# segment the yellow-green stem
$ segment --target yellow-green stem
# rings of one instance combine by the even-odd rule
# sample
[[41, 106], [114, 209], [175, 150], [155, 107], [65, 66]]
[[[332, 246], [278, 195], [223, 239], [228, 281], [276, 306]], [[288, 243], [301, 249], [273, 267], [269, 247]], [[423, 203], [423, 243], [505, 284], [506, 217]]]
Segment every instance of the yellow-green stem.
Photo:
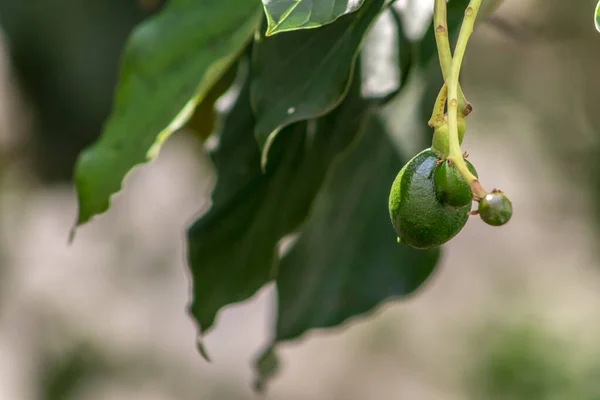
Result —
[[[446, 0], [435, 0], [434, 7], [434, 27], [435, 37], [442, 74], [444, 81], [446, 81], [450, 72], [452, 60], [452, 55], [449, 40], [447, 22], [447, 9]], [[465, 97], [459, 84], [458, 90], [459, 92], [459, 109], [462, 113], [467, 108], [468, 102]]]
[[470, 172], [464, 160], [460, 145], [458, 134], [458, 82], [462, 63], [469, 38], [472, 32], [477, 14], [481, 5], [482, 0], [471, 0], [466, 9], [451, 65], [450, 73], [446, 81], [448, 88], [448, 97], [447, 101], [449, 130], [449, 158], [472, 189], [476, 197], [484, 197], [487, 193], [479, 183], [478, 179]]

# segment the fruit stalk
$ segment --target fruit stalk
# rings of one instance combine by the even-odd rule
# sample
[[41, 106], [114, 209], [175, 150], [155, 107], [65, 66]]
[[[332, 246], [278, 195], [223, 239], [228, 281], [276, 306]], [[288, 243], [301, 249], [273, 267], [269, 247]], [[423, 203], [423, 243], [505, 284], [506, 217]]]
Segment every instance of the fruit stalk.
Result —
[[[446, 0], [435, 0], [434, 7], [434, 28], [436, 44], [443, 78], [445, 83], [451, 71], [452, 55], [449, 40], [447, 22], [447, 9]], [[459, 84], [458, 88], [460, 101], [458, 106], [460, 111], [463, 112], [465, 116], [469, 113], [471, 108], [462, 91], [462, 89]], [[440, 93], [446, 90], [445, 84], [440, 91]]]
[[471, 0], [465, 11], [465, 15], [461, 27], [453, 58], [451, 64], [450, 72], [446, 81], [448, 88], [448, 97], [447, 101], [449, 132], [449, 155], [448, 159], [455, 165], [459, 172], [470, 186], [475, 196], [483, 198], [487, 193], [478, 180], [469, 170], [464, 160], [460, 145], [458, 133], [458, 82], [462, 63], [466, 49], [467, 44], [473, 29], [477, 14], [483, 0]]

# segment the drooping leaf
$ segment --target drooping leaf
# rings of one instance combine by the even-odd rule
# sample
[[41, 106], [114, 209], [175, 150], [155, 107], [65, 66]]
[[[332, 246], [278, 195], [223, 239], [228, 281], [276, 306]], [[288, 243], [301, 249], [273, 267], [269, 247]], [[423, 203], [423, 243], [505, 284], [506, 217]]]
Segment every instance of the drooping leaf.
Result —
[[202, 100], [213, 85], [236, 59], [258, 25], [262, 14], [261, 6], [257, 2], [244, 0], [171, 0], [163, 11], [137, 27], [130, 38], [123, 56], [120, 81], [117, 90], [112, 113], [105, 125], [101, 138], [96, 143], [81, 154], [77, 163], [75, 176], [79, 203], [78, 225], [84, 223], [93, 216], [108, 210], [111, 195], [120, 190], [122, 180], [131, 168], [154, 157], [165, 139], [185, 122], [198, 102]]
[[296, 31], [270, 37], [262, 36], [255, 41], [253, 59], [254, 74], [251, 91], [252, 106], [257, 117], [255, 132], [257, 140], [263, 152], [262, 165], [266, 165], [267, 153], [277, 134], [282, 128], [292, 123], [321, 116], [335, 108], [343, 99], [348, 89], [355, 59], [364, 36], [383, 5], [383, 0], [370, 0], [356, 12], [339, 18], [336, 22], [320, 28]]
[[277, 355], [273, 346], [267, 348], [255, 362], [255, 368], [257, 372], [257, 375], [262, 378], [255, 380], [254, 385], [254, 389], [259, 392], [263, 391], [265, 383], [274, 376], [278, 372], [280, 364], [279, 359]]
[[600, 1], [599, 1], [596, 7], [595, 12], [595, 16], [594, 20], [596, 29], [600, 32]]
[[341, 16], [356, 11], [362, 4], [365, 0], [262, 0], [268, 24], [266, 34], [267, 36], [282, 32], [317, 27], [331, 23]]
[[225, 118], [219, 144], [212, 156], [218, 176], [211, 209], [191, 226], [188, 232], [188, 256], [194, 287], [191, 311], [203, 334], [210, 329], [219, 310], [226, 305], [244, 300], [250, 297], [266, 283], [275, 278], [277, 267], [277, 244], [284, 236], [295, 231], [308, 215], [312, 202], [323, 182], [332, 161], [350, 145], [368, 111], [367, 105], [360, 97], [360, 80], [356, 79], [349, 96], [333, 113], [313, 122], [314, 126], [309, 130], [306, 122], [296, 123], [285, 128], [274, 143], [269, 164], [265, 172], [261, 171], [260, 152], [253, 135], [254, 120], [249, 100], [249, 84], [243, 88], [234, 106]]
[[[387, 202], [391, 183], [405, 161], [398, 154], [378, 119], [373, 118], [350, 153], [339, 162], [317, 199], [312, 213], [300, 238], [281, 261], [277, 279], [278, 307], [275, 338], [268, 351], [273, 352], [272, 346], [279, 342], [297, 338], [310, 329], [337, 326], [350, 318], [369, 312], [382, 302], [397, 297], [410, 295], [429, 277], [437, 263], [440, 253], [439, 249], [424, 251], [398, 244], [388, 216]], [[257, 387], [263, 387], [266, 379], [276, 372], [265, 367], [259, 371]], [[269, 363], [276, 368], [277, 363]]]

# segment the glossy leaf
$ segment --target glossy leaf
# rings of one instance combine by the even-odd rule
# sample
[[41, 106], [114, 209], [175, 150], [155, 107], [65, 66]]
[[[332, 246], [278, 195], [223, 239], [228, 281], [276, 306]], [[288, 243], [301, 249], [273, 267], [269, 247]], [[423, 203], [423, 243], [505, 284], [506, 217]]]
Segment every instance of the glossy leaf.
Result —
[[253, 60], [254, 75], [251, 92], [252, 105], [257, 117], [255, 130], [256, 138], [263, 152], [262, 164], [266, 166], [267, 154], [277, 134], [282, 128], [295, 122], [322, 116], [336, 107], [343, 99], [348, 89], [355, 59], [364, 36], [381, 9], [384, 0], [370, 0], [356, 12], [339, 18], [335, 23], [315, 29], [296, 31], [270, 37], [262, 36], [255, 41]]
[[314, 122], [314, 126], [308, 131], [306, 122], [296, 123], [286, 128], [274, 143], [270, 162], [265, 172], [261, 172], [260, 153], [252, 132], [254, 121], [249, 101], [249, 87], [245, 86], [234, 106], [225, 119], [219, 145], [212, 156], [218, 175], [211, 209], [190, 227], [188, 234], [188, 256], [194, 287], [191, 311], [203, 334], [210, 329], [219, 310], [226, 305], [244, 300], [250, 297], [266, 283], [275, 278], [277, 269], [277, 244], [284, 236], [295, 231], [308, 215], [313, 201], [324, 180], [330, 165], [340, 152], [348, 148], [366, 115], [367, 107], [359, 95], [361, 82], [357, 79], [352, 91], [353, 95], [331, 114]]
[[262, 0], [268, 24], [266, 35], [269, 36], [280, 32], [317, 27], [331, 23], [341, 16], [356, 11], [362, 4], [365, 0]]
[[204, 98], [206, 94], [235, 60], [259, 24], [262, 12], [260, 4], [245, 0], [221, 0], [217, 2], [205, 0], [171, 0], [163, 11], [138, 27], [131, 36], [123, 56], [121, 75], [111, 115], [106, 123], [101, 137], [93, 146], [82, 152], [77, 163], [75, 176], [79, 203], [78, 225], [84, 223], [95, 215], [106, 211], [109, 206], [110, 196], [120, 190], [123, 178], [135, 165], [153, 158], [157, 153], [163, 141], [188, 119], [196, 104]]
[[[391, 183], [404, 163], [378, 120], [373, 118], [353, 150], [337, 164], [330, 178], [317, 198], [313, 211], [300, 238], [281, 261], [277, 280], [278, 306], [275, 343], [297, 338], [310, 329], [336, 326], [353, 317], [369, 312], [382, 302], [391, 298], [410, 295], [429, 277], [437, 263], [440, 253], [440, 248], [424, 251], [398, 244], [388, 215], [387, 202]], [[275, 373], [275, 369], [266, 369], [263, 363], [256, 386], [262, 389], [266, 379]], [[271, 361], [270, 365], [276, 368], [277, 363]], [[268, 353], [274, 350], [269, 346]]]

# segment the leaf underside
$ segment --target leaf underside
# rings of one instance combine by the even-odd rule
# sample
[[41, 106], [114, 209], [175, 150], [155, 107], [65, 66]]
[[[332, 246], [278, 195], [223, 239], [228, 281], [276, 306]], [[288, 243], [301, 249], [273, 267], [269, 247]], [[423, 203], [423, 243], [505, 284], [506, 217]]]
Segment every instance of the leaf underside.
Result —
[[[405, 161], [400, 158], [378, 119], [374, 117], [361, 135], [361, 139], [350, 154], [337, 166], [328, 183], [318, 198], [313, 212], [300, 239], [280, 263], [280, 272], [277, 279], [279, 309], [276, 334], [277, 340], [288, 340], [296, 338], [310, 328], [324, 328], [339, 325], [347, 319], [370, 310], [381, 301], [390, 296], [403, 296], [411, 293], [419, 287], [431, 273], [438, 259], [439, 249], [424, 251], [398, 245], [389, 218], [389, 213], [386, 207], [390, 184]], [[316, 282], [320, 285], [309, 285]]]
[[217, 2], [206, 0], [172, 0], [162, 12], [138, 26], [131, 36], [123, 55], [120, 80], [116, 93], [113, 109], [99, 140], [81, 154], [77, 162], [75, 176], [79, 205], [78, 225], [85, 223], [93, 216], [108, 210], [111, 195], [119, 191], [124, 177], [136, 165], [147, 161], [155, 156], [164, 140], [187, 120], [196, 106], [233, 63], [258, 26], [262, 13], [260, 5], [246, 0], [221, 0]]
[[[417, 290], [431, 274], [439, 260], [440, 248], [424, 251], [397, 244], [389, 218], [387, 200], [390, 185], [403, 163], [378, 120], [373, 118], [350, 153], [340, 161], [317, 198], [311, 215], [300, 238], [281, 261], [277, 279], [278, 307], [275, 338], [259, 360], [275, 358], [275, 345], [280, 342], [295, 339], [311, 329], [337, 326], [350, 318], [370, 311], [380, 303], [395, 297], [406, 296]], [[264, 363], [258, 364], [255, 386], [262, 390], [268, 379], [275, 375], [279, 363], [271, 362], [269, 370]]]
[[334, 22], [338, 18], [346, 14], [354, 12], [362, 5], [365, 0], [262, 0], [268, 25], [266, 33], [267, 36], [273, 35], [277, 33], [301, 29], [314, 28]]

